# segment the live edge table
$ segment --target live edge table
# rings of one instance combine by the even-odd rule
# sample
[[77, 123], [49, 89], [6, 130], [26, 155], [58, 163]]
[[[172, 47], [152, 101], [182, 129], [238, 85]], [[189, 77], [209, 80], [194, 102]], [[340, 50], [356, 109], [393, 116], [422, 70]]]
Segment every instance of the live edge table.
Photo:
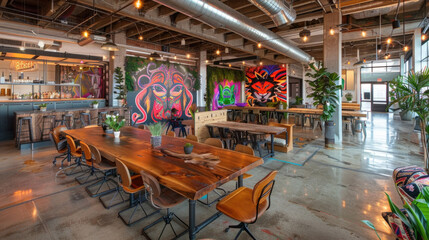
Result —
[[[131, 127], [122, 127], [120, 139], [115, 139], [112, 134], [105, 134], [100, 126], [93, 128], [84, 128], [64, 131], [64, 133], [93, 146], [99, 149], [103, 157], [113, 161], [117, 158], [121, 160], [131, 170], [137, 173], [143, 170], [157, 178], [162, 185], [180, 194], [189, 199], [189, 224], [188, 233], [191, 240], [195, 239], [198, 232], [203, 228], [215, 220], [222, 213], [218, 212], [198, 225], [196, 225], [195, 207], [196, 201], [218, 187], [238, 177], [240, 187], [243, 181], [242, 175], [246, 172], [262, 164], [263, 160], [261, 158], [229, 150], [214, 147], [204, 144], [192, 142], [194, 146], [193, 153], [212, 153], [220, 158], [220, 163], [211, 169], [203, 166], [187, 163], [180, 159], [164, 155], [157, 149], [152, 149], [150, 143], [150, 137], [151, 135], [149, 131]], [[162, 143], [161, 148], [170, 150], [175, 152], [182, 153], [184, 144], [191, 141], [185, 139], [166, 136], [162, 136]]]

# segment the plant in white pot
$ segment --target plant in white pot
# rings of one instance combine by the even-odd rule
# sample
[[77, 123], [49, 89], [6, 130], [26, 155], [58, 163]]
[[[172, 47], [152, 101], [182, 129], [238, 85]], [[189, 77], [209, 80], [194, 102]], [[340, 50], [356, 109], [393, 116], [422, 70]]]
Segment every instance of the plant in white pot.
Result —
[[162, 132], [165, 124], [161, 122], [157, 122], [152, 124], [146, 125], [151, 133], [151, 142], [152, 148], [156, 148], [161, 146], [162, 142]]
[[92, 105], [94, 109], [98, 109], [99, 103], [99, 101], [95, 100], [92, 102]]
[[345, 94], [345, 99], [346, 97], [347, 102], [350, 102], [348, 103], [352, 102], [353, 96], [353, 94], [349, 92]]
[[47, 103], [43, 103], [39, 105], [39, 107], [40, 111], [45, 112], [46, 112], [47, 108]]
[[314, 102], [313, 101], [314, 106], [318, 106], [319, 104], [323, 106], [323, 112], [320, 118], [323, 121], [325, 121], [325, 147], [330, 147], [330, 145], [335, 144], [335, 140], [334, 135], [335, 134], [334, 123], [331, 119], [337, 107], [339, 99], [337, 93], [343, 86], [336, 83], [340, 81], [340, 76], [334, 72], [332, 73], [327, 71], [327, 69], [321, 65], [316, 66], [311, 62], [310, 67], [313, 70], [305, 75], [315, 80], [307, 80], [313, 92], [307, 96], [310, 98], [313, 98]]
[[120, 128], [122, 128], [123, 127], [125, 123], [125, 119], [124, 118], [119, 116], [120, 115], [106, 115], [106, 117], [105, 124], [111, 129], [113, 129], [113, 131], [115, 138], [119, 138], [120, 136]]

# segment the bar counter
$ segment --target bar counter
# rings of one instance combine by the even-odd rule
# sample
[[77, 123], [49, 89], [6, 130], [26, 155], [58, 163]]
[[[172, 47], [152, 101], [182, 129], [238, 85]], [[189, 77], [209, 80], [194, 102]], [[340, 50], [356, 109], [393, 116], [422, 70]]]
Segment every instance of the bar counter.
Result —
[[105, 107], [106, 99], [82, 98], [75, 98], [73, 99], [34, 99], [12, 100], [4, 99], [0, 101], [0, 141], [5, 140], [10, 140], [14, 139], [16, 122], [15, 112], [22, 112], [38, 110], [36, 111], [39, 112], [39, 105], [43, 103], [47, 104], [47, 111], [56, 110], [69, 110], [87, 108], [89, 109], [92, 105], [93, 100], [97, 100], [99, 103], [99, 108]]

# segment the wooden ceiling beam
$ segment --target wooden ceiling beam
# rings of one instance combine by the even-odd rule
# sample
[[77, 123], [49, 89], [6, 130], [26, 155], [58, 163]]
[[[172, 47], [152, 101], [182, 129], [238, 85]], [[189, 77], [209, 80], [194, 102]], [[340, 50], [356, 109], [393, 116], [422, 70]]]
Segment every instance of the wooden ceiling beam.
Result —
[[157, 28], [153, 27], [146, 27], [145, 25], [145, 28], [141, 28], [141, 26], [137, 26], [140, 28], [138, 30], [136, 27], [132, 27], [127, 30], [126, 33], [127, 38], [129, 38], [139, 34], [145, 34], [145, 33], [153, 30]]
[[158, 16], [162, 17], [163, 16], [169, 16], [175, 13], [175, 10], [172, 9], [165, 6], [162, 6], [158, 7]]

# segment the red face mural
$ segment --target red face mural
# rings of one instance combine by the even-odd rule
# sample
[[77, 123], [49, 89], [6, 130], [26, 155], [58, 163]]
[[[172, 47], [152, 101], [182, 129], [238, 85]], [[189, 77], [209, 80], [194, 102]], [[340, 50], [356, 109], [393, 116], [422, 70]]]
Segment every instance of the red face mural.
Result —
[[193, 101], [193, 97], [189, 86], [191, 86], [193, 82], [191, 75], [182, 73], [173, 66], [168, 67], [163, 65], [157, 68], [156, 67], [155, 63], [149, 63], [147, 67], [143, 68], [137, 75], [138, 77], [138, 85], [141, 90], [135, 97], [135, 102], [138, 112], [134, 112], [132, 116], [133, 121], [137, 124], [145, 123], [149, 120], [152, 122], [156, 122], [170, 118], [172, 108], [176, 109], [175, 116], [184, 118], [187, 117], [191, 117], [189, 109]]

